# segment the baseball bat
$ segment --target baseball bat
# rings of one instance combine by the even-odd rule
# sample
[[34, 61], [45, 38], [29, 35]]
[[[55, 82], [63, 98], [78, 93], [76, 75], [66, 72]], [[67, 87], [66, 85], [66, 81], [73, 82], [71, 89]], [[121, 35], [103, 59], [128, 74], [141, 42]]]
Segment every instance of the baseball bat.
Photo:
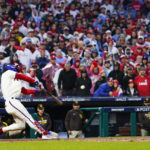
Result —
[[63, 102], [60, 100], [55, 96], [49, 92], [45, 89], [44, 90], [44, 91], [47, 95], [48, 93], [48, 97], [49, 96], [59, 105], [63, 105]]

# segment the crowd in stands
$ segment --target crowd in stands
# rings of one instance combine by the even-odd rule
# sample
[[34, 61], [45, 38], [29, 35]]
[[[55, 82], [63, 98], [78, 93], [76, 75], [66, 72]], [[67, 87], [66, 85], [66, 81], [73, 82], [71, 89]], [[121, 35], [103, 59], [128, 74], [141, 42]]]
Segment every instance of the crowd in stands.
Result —
[[[7, 63], [19, 66], [21, 72], [29, 75], [41, 83], [41, 86], [45, 87], [50, 92], [59, 96], [108, 96], [112, 97], [125, 96], [150, 96], [150, 0], [0, 0], [0, 55], [1, 73], [2, 71], [3, 65]], [[24, 86], [32, 87], [25, 83]]]

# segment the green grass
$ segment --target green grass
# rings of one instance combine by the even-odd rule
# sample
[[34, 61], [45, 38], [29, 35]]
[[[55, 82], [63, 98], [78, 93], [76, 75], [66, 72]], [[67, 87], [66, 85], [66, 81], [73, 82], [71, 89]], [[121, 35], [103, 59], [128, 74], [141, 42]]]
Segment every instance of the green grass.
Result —
[[39, 141], [37, 142], [20, 142], [4, 143], [0, 143], [0, 150], [150, 150], [150, 142], [98, 142], [74, 141]]

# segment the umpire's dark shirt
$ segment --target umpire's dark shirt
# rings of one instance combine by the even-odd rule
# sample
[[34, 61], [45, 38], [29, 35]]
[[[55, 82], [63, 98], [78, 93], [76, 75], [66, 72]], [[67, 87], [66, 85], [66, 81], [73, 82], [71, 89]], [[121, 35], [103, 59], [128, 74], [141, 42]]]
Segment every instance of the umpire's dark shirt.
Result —
[[78, 110], [71, 109], [73, 110], [69, 110], [67, 113], [65, 120], [65, 126], [67, 131], [69, 130], [73, 131], [71, 130], [82, 130], [84, 121], [84, 116], [82, 111]]
[[76, 73], [74, 69], [70, 68], [70, 69], [71, 70], [67, 71], [64, 69], [61, 71], [59, 76], [58, 83], [58, 88], [61, 89], [61, 86], [62, 84], [63, 90], [71, 90], [74, 88], [75, 88], [75, 84], [77, 76], [76, 77]]
[[50, 131], [52, 126], [52, 122], [50, 117], [49, 114], [48, 114], [44, 112], [42, 116], [41, 117], [38, 113], [37, 116], [37, 120], [38, 122], [45, 130]]

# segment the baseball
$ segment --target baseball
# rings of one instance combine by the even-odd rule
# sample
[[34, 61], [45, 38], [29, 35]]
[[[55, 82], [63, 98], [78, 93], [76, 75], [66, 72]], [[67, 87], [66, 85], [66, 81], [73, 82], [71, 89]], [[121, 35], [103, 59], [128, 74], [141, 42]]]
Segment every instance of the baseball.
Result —
[[80, 88], [80, 89], [84, 90], [82, 89], [85, 89], [85, 85], [81, 85]]

